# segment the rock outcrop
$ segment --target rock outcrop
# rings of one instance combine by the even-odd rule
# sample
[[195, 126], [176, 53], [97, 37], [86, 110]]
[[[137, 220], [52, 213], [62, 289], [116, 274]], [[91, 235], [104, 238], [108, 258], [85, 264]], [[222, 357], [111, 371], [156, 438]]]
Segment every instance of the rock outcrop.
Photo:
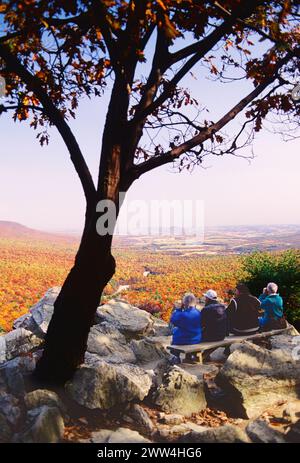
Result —
[[104, 361], [100, 361], [92, 365], [83, 365], [78, 368], [72, 380], [67, 383], [66, 388], [67, 391], [75, 401], [84, 406], [91, 409], [99, 409], [106, 410], [122, 404], [133, 401], [141, 401], [146, 397], [150, 390], [152, 384], [152, 380], [149, 374], [145, 371], [137, 366], [128, 364], [110, 364]]
[[112, 325], [122, 333], [128, 336], [137, 337], [149, 334], [150, 333], [154, 323], [153, 317], [147, 312], [133, 306], [129, 304], [125, 301], [116, 299], [117, 300], [112, 300], [101, 306], [97, 309], [96, 318], [97, 324], [105, 321]]
[[162, 383], [153, 394], [153, 402], [163, 411], [170, 413], [178, 413], [189, 417], [192, 413], [196, 413], [202, 410], [206, 407], [206, 402], [204, 390], [204, 383], [194, 375], [189, 374], [178, 366], [173, 366], [166, 372], [163, 378]]
[[244, 418], [256, 418], [267, 408], [287, 398], [293, 399], [299, 397], [300, 379], [300, 363], [294, 359], [290, 352], [281, 349], [269, 350], [258, 346], [249, 342], [245, 342], [229, 356], [216, 378], [217, 383], [228, 393], [227, 398], [231, 402], [233, 407], [238, 415]]

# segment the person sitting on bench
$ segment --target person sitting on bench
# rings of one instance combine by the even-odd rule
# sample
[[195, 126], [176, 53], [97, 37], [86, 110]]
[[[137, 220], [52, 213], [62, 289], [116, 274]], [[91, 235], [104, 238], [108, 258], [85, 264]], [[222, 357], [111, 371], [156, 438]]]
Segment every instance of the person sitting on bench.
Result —
[[205, 305], [201, 312], [202, 339], [203, 342], [210, 342], [219, 341], [223, 340], [226, 336], [227, 330], [227, 320], [226, 309], [225, 305], [218, 302], [217, 294], [214, 290], [210, 289], [204, 294], [205, 298]]
[[[201, 322], [201, 312], [196, 307], [196, 299], [193, 293], [186, 293], [182, 300], [182, 305], [179, 307], [174, 307], [170, 320], [170, 322], [173, 326], [172, 341], [171, 345], [191, 345], [200, 343], [202, 337]], [[193, 355], [191, 355], [190, 360], [194, 361]], [[176, 355], [175, 350], [170, 352]]]
[[270, 282], [265, 289], [264, 287], [263, 293], [258, 297], [261, 303], [261, 307], [264, 311], [264, 315], [259, 320], [262, 331], [267, 331], [286, 328], [287, 324], [285, 319], [283, 315], [283, 300], [278, 293], [278, 284]]
[[236, 294], [229, 304], [227, 308], [228, 332], [238, 336], [254, 334], [259, 331], [259, 317], [260, 301], [251, 294], [247, 286], [243, 283], [239, 283], [236, 288]]

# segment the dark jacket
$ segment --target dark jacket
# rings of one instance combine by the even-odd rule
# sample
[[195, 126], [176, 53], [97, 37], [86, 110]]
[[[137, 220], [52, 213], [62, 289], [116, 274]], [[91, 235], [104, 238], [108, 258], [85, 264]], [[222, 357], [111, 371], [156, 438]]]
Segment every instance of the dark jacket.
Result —
[[225, 305], [219, 303], [215, 301], [211, 301], [202, 309], [201, 313], [202, 319], [201, 317], [202, 333], [203, 331], [202, 340], [206, 342], [223, 340], [225, 338], [227, 330], [227, 320], [226, 309]]
[[202, 335], [201, 330], [201, 312], [194, 307], [190, 307], [186, 309], [175, 309], [171, 316], [170, 322], [174, 325], [172, 343], [173, 345], [196, 344], [200, 343]]
[[250, 334], [258, 331], [259, 327], [259, 318], [260, 301], [249, 293], [243, 293], [232, 299], [230, 303], [227, 308], [227, 313], [229, 324], [229, 332], [237, 335]]

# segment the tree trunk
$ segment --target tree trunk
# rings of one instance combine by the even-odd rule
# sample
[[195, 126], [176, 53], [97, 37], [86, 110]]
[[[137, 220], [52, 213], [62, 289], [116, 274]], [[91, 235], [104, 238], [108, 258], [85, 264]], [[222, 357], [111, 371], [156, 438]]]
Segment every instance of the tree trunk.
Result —
[[87, 346], [87, 339], [104, 288], [115, 272], [115, 261], [111, 253], [111, 246], [112, 236], [98, 236], [96, 229], [96, 213], [89, 228], [86, 227], [74, 264], [62, 287], [61, 291], [54, 304], [54, 313], [49, 325], [45, 340], [44, 351], [35, 371], [35, 378], [49, 384], [62, 384], [72, 377], [75, 370], [84, 360], [84, 356]]
[[113, 90], [104, 128], [97, 192], [95, 198], [87, 202], [86, 218], [84, 230], [80, 246], [75, 260], [75, 264], [68, 276], [54, 305], [54, 313], [47, 331], [43, 356], [37, 365], [35, 376], [44, 382], [55, 384], [62, 384], [72, 377], [75, 370], [84, 360], [84, 356], [87, 346], [87, 339], [104, 288], [115, 272], [115, 261], [111, 253], [112, 233], [102, 236], [97, 233], [96, 224], [101, 215], [96, 213], [96, 203], [101, 200], [111, 200], [115, 206], [116, 219], [120, 210], [119, 192], [125, 193], [135, 178], [129, 178], [126, 172], [126, 163], [128, 152], [126, 121], [129, 98], [126, 82], [121, 74], [120, 78], [116, 79]]

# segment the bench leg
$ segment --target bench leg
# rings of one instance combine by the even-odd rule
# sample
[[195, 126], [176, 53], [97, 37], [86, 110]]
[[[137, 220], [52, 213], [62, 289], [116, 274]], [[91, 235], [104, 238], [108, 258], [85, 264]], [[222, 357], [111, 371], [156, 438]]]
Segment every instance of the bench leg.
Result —
[[198, 359], [198, 363], [201, 364], [203, 363], [203, 359], [202, 352], [198, 352], [196, 355], [197, 359]]
[[193, 353], [195, 354], [187, 353], [185, 356], [184, 362], [189, 363], [195, 363], [195, 360], [198, 363], [202, 364], [202, 354], [201, 352], [199, 353]]

